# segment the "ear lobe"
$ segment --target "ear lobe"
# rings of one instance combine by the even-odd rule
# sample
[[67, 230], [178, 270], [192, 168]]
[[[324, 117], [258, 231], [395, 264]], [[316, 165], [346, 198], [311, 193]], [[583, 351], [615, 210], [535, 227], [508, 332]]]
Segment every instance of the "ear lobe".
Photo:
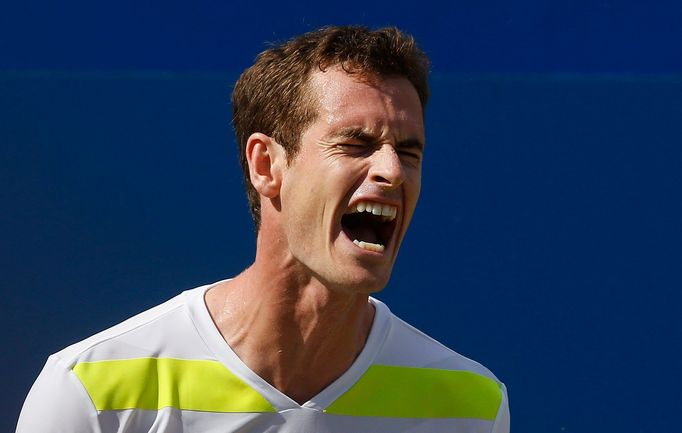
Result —
[[275, 141], [270, 137], [261, 133], [254, 133], [248, 138], [245, 151], [249, 169], [250, 181], [258, 193], [268, 198], [274, 198], [278, 196], [281, 185], [282, 165], [285, 161], [284, 149]]

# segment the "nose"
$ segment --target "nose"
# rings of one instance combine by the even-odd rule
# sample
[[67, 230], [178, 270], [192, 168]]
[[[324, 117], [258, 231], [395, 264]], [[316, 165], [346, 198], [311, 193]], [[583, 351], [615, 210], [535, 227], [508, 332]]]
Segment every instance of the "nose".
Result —
[[394, 147], [389, 144], [384, 144], [373, 153], [369, 172], [369, 176], [371, 180], [385, 187], [396, 187], [402, 184], [405, 179], [405, 174], [403, 166], [399, 156]]

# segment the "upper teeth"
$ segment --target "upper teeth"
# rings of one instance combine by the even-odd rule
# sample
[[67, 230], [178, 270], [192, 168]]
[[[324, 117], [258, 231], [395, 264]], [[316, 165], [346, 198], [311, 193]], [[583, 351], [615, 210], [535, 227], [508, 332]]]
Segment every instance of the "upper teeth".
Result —
[[383, 220], [390, 221], [396, 218], [397, 212], [397, 207], [392, 205], [375, 203], [366, 201], [361, 201], [352, 206], [347, 213], [366, 212], [371, 213], [375, 215], [379, 215], [383, 216]]

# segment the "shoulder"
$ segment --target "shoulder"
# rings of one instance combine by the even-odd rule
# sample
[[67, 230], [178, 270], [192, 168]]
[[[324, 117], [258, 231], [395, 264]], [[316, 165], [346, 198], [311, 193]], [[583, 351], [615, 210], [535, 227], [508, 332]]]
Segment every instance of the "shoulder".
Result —
[[187, 308], [188, 299], [192, 293], [203, 289], [201, 287], [182, 293], [163, 303], [136, 315], [114, 326], [67, 347], [53, 355], [63, 365], [69, 369], [78, 363], [104, 360], [181, 355], [187, 351], [187, 344], [195, 339], [195, 334]]
[[[453, 431], [476, 431], [496, 433], [509, 433], [509, 407], [505, 386], [493, 373], [481, 364], [454, 351], [392, 314], [385, 305], [376, 300], [372, 300], [378, 310], [374, 320], [386, 330], [380, 349], [371, 366], [358, 382], [330, 408], [346, 413], [359, 412], [368, 415], [408, 418], [423, 421], [428, 418], [428, 428], [441, 429], [440, 419]], [[358, 402], [362, 403], [362, 408], [358, 410]]]
[[488, 369], [478, 362], [458, 353], [391, 313], [390, 314], [391, 326], [380, 355], [376, 362], [389, 365], [447, 370], [467, 371], [481, 375], [500, 383], [496, 376]]
[[213, 357], [195, 328], [190, 309], [203, 301], [203, 294], [208, 286], [203, 286], [182, 293], [159, 305], [134, 316], [112, 327], [72, 345], [50, 356], [28, 395], [23, 407], [17, 429], [18, 433], [41, 431], [61, 431], [82, 432], [101, 431], [97, 414], [102, 405], [116, 396], [134, 394], [139, 387], [133, 382], [138, 380], [145, 387], [147, 383], [147, 375], [153, 379], [155, 374], [156, 360], [160, 358], [193, 359], [204, 359]]

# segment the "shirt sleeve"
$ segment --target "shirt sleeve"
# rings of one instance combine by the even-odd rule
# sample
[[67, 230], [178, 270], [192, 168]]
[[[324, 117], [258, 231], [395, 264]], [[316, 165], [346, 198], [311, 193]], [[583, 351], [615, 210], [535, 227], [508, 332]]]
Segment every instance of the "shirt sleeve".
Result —
[[502, 395], [502, 399], [491, 433], [510, 433], [510, 414], [508, 398], [506, 387], [501, 383]]
[[71, 369], [56, 355], [52, 355], [47, 361], [43, 369], [31, 389], [24, 403], [17, 425], [16, 433], [102, 433], [97, 418], [97, 411], [82, 385]]

